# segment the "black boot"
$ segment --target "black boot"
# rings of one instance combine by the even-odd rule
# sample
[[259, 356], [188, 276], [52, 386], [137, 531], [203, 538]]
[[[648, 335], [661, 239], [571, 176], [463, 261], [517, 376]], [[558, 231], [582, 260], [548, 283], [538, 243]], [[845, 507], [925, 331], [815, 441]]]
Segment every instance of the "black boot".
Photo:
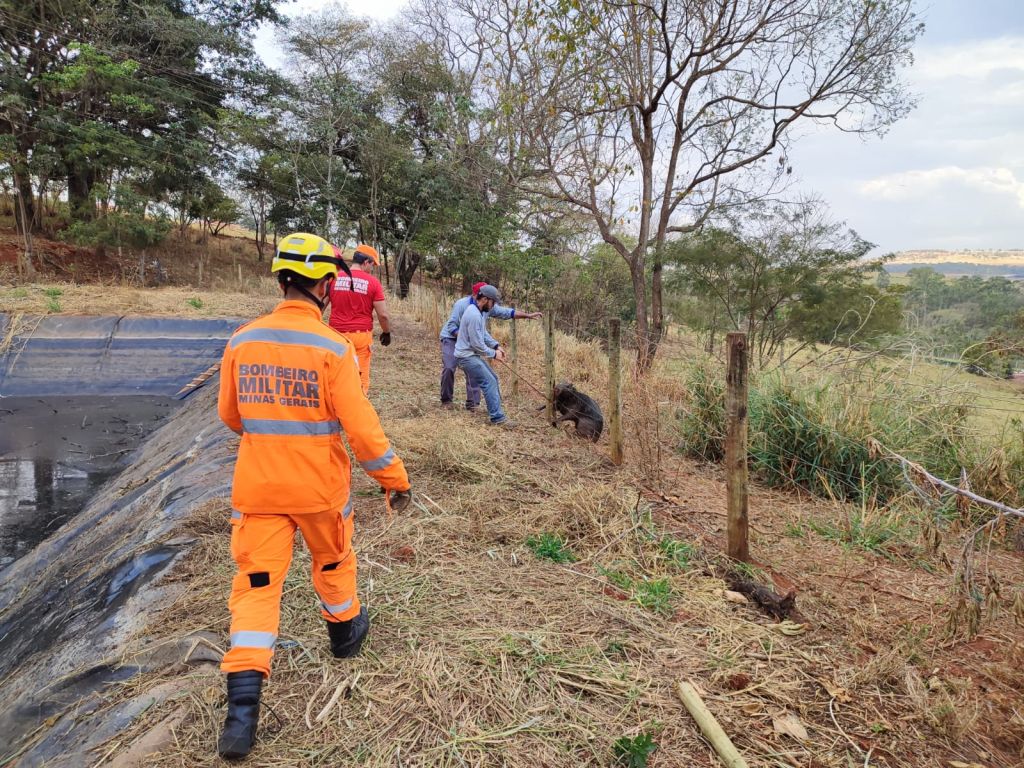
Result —
[[227, 682], [228, 713], [218, 745], [219, 756], [228, 759], [242, 759], [250, 753], [255, 741], [259, 711], [259, 705], [263, 676], [262, 672], [254, 670], [228, 673]]
[[369, 630], [370, 624], [366, 608], [362, 607], [359, 614], [351, 620], [340, 622], [327, 622], [331, 645], [331, 651], [336, 658], [348, 658], [356, 656], [359, 652], [362, 644]]

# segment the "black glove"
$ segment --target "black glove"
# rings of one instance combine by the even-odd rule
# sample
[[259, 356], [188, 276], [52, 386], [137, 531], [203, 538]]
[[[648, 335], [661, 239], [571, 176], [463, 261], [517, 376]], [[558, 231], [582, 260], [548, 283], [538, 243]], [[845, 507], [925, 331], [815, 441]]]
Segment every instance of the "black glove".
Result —
[[391, 342], [391, 332], [382, 332], [380, 335], [380, 342], [382, 346], [389, 346]]
[[410, 505], [412, 498], [411, 489], [404, 491], [392, 491], [389, 497], [389, 504], [392, 511], [400, 513], [406, 510]]

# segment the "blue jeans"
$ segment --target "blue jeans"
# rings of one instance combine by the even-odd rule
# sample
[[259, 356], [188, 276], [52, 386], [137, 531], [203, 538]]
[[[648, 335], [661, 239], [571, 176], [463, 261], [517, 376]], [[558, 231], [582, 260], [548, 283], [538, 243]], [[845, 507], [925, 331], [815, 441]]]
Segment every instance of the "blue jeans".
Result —
[[468, 382], [482, 391], [487, 406], [489, 418], [492, 423], [500, 423], [505, 421], [507, 417], [502, 408], [499, 380], [487, 362], [479, 356], [457, 359], [457, 364], [464, 371]]
[[[443, 404], [452, 402], [454, 394], [455, 371], [457, 367], [457, 363], [454, 353], [456, 341], [452, 339], [444, 339], [440, 340], [441, 349], [442, 365], [440, 397]], [[479, 387], [473, 385], [467, 375], [467, 387], [466, 408], [475, 408], [480, 405], [481, 394]]]

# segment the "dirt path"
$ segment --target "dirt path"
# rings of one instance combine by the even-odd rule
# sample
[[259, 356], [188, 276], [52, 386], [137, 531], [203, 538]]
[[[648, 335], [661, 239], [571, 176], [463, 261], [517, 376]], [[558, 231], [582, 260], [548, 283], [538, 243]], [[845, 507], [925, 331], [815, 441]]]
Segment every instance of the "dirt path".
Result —
[[[616, 470], [605, 458], [606, 445], [594, 446], [546, 426], [526, 396], [509, 409], [520, 427], [510, 432], [489, 427], [484, 416], [437, 408], [437, 343], [422, 323], [400, 313], [392, 347], [375, 350], [372, 399], [410, 472], [419, 503], [409, 514], [387, 521], [379, 495], [364, 475], [355, 479], [360, 588], [374, 625], [363, 657], [344, 663], [331, 660], [308, 578], [309, 558], [299, 551], [286, 587], [280, 639], [253, 765], [570, 766], [613, 764], [617, 744], [648, 732], [659, 747], [647, 763], [655, 767], [719, 765], [673, 693], [676, 680], [691, 679], [752, 766], [880, 766], [1015, 765], [1024, 741], [1020, 690], [1024, 690], [1022, 637], [1007, 618], [970, 643], [945, 640], [946, 574], [912, 555], [890, 559], [841, 545], [810, 531], [801, 521], [839, 519], [842, 509], [778, 492], [755, 490], [751, 509], [754, 555], [781, 589], [795, 588], [807, 625], [792, 636], [747, 603], [730, 602], [708, 564], [721, 548], [725, 493], [718, 468], [695, 465], [672, 455], [670, 430], [661, 431], [663, 487], [653, 492], [635, 475], [646, 462], [634, 434], [626, 467]], [[214, 665], [193, 660], [131, 682], [117, 696], [167, 684], [175, 691], [127, 730], [109, 756], [123, 766], [140, 758], [130, 745], [147, 734], [164, 751], [141, 761], [148, 766], [214, 765], [215, 738], [223, 717], [223, 685]], [[226, 643], [230, 571], [226, 500], [199, 512], [188, 528], [202, 540], [178, 581], [181, 596], [137, 639], [137, 650], [191, 635], [214, 647]], [[568, 350], [563, 370], [598, 395], [601, 381], [580, 350]], [[559, 554], [559, 542], [543, 534], [559, 535], [574, 561], [559, 563], [536, 556], [534, 549]], [[1020, 559], [1003, 554], [1006, 568], [1020, 568]]]

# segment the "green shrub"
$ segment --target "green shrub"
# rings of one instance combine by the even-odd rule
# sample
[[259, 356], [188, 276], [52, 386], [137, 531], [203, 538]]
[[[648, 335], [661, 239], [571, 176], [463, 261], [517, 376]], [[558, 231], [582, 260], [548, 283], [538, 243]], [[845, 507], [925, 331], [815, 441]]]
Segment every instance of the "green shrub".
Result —
[[566, 541], [560, 536], [546, 532], [538, 536], [530, 536], [525, 543], [535, 556], [541, 559], [547, 559], [557, 563], [575, 562], [577, 558], [566, 546]]
[[201, 309], [204, 305], [202, 299], [197, 297], [193, 297], [187, 300], [187, 304], [188, 304], [195, 309]]
[[[846, 501], [886, 503], [908, 490], [900, 464], [871, 452], [873, 440], [947, 478], [955, 478], [975, 448], [967, 426], [968, 407], [963, 403], [921, 398], [919, 394], [900, 391], [898, 385], [886, 384], [869, 392], [835, 379], [813, 385], [788, 383], [776, 375], [751, 380], [748, 413], [748, 447], [751, 471], [770, 485], [797, 486], [824, 497]], [[692, 407], [679, 419], [680, 450], [693, 458], [716, 461], [724, 457], [725, 405], [721, 372], [695, 366], [687, 375]], [[1019, 460], [1024, 467], [1024, 449]]]
[[681, 436], [680, 450], [690, 457], [711, 462], [718, 462], [724, 458], [726, 422], [725, 413], [725, 392], [722, 377], [709, 370], [706, 366], [694, 366], [687, 373], [687, 387], [690, 397], [688, 405], [681, 413], [679, 425]]

